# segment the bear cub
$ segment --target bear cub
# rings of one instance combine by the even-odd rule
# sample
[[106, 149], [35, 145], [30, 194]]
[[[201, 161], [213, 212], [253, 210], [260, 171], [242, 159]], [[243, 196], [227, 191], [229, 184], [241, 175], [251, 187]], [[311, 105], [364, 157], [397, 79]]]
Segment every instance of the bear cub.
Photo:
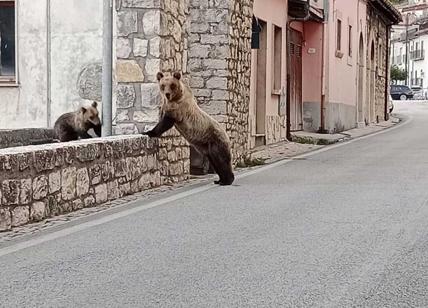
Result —
[[180, 73], [176, 72], [171, 76], [165, 76], [162, 72], [158, 72], [157, 78], [161, 95], [160, 121], [152, 130], [142, 133], [151, 137], [159, 137], [165, 132], [174, 126], [188, 142], [198, 150], [201, 154], [206, 156], [215, 172], [218, 174], [220, 179], [214, 183], [222, 185], [231, 185], [234, 181], [235, 177], [232, 169], [232, 158], [229, 138], [226, 132], [218, 122], [200, 108], [197, 103], [196, 99], [187, 85], [182, 82]]
[[91, 129], [93, 129], [98, 137], [101, 137], [101, 123], [98, 112], [97, 107], [97, 102], [93, 102], [91, 106], [85, 107], [80, 107], [77, 111], [73, 112], [66, 113], [59, 117], [55, 123], [54, 128], [55, 134], [57, 139], [61, 142], [66, 142], [81, 139], [93, 138], [88, 132]]

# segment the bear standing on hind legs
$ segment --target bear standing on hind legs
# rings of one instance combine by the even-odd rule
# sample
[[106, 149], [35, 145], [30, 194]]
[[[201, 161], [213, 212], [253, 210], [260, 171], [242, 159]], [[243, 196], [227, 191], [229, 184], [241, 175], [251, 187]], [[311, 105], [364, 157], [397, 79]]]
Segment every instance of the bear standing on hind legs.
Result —
[[231, 185], [234, 180], [234, 176], [232, 168], [232, 159], [230, 147], [230, 141], [225, 131], [218, 122], [201, 109], [199, 107], [189, 87], [182, 82], [180, 73], [175, 73], [171, 76], [165, 76], [160, 71], [157, 75], [162, 100], [161, 105], [160, 121], [153, 129], [144, 133], [150, 137], [159, 137], [166, 131], [174, 126], [190, 144], [191, 144], [202, 154], [208, 157], [210, 164], [219, 176], [219, 180], [214, 183], [224, 185]]

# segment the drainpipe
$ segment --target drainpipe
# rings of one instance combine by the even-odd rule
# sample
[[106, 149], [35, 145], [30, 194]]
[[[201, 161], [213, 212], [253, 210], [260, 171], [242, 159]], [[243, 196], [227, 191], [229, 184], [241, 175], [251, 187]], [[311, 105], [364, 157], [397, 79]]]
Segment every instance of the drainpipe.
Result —
[[[287, 23], [287, 45], [286, 49], [287, 57], [287, 71], [289, 70], [290, 66], [290, 62], [291, 54], [289, 41], [291, 37], [291, 24], [298, 21], [305, 22], [309, 20], [310, 18], [310, 0], [307, 0], [307, 12], [305, 17], [301, 18], [288, 18]], [[292, 139], [291, 134], [291, 121], [290, 117], [291, 117], [290, 111], [291, 113], [290, 102], [291, 98], [290, 93], [291, 88], [290, 79], [290, 75], [291, 74], [287, 73], [287, 92], [286, 121], [286, 130], [287, 128], [286, 137], [289, 141], [290, 140]]]
[[319, 132], [321, 133], [325, 133], [325, 90], [325, 73], [324, 75], [325, 69], [325, 65], [324, 61], [325, 54], [324, 56], [325, 50], [325, 25], [326, 27], [325, 22], [322, 26], [322, 41], [321, 62], [321, 96], [320, 117], [320, 127]]
[[103, 0], [103, 53], [102, 76], [102, 135], [103, 137], [112, 135], [112, 25], [113, 5], [112, 0]]
[[389, 98], [388, 91], [389, 83], [389, 71], [390, 73], [389, 66], [389, 56], [390, 46], [389, 48], [390, 43], [390, 39], [389, 37], [390, 33], [390, 29], [389, 26], [386, 30], [386, 43], [385, 45], [387, 48], [385, 63], [385, 104], [384, 117], [386, 122], [389, 118], [388, 106]]
[[51, 121], [51, 2], [50, 0], [46, 0], [46, 16], [47, 26], [46, 30], [47, 50], [47, 110], [46, 108], [47, 116], [47, 127], [50, 128], [52, 124]]

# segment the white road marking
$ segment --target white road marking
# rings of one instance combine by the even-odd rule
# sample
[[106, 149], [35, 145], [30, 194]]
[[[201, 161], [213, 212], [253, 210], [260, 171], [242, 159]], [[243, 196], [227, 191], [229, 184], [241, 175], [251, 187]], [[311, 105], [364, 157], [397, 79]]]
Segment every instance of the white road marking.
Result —
[[[219, 186], [211, 183], [206, 185], [176, 194], [172, 196], [151, 202], [147, 204], [128, 209], [86, 222], [44, 235], [6, 247], [0, 249], [0, 257], [7, 255], [38, 245], [88, 229], [100, 225], [149, 209], [172, 202], [215, 188]], [[293, 157], [289, 159], [282, 160], [265, 166], [257, 168], [236, 176], [237, 179], [242, 179], [264, 171], [284, 165], [289, 163], [296, 159], [309, 157], [347, 145], [356, 142], [400, 128], [412, 122], [414, 118], [410, 117], [405, 122], [390, 128], [341, 143], [329, 146], [304, 154]]]

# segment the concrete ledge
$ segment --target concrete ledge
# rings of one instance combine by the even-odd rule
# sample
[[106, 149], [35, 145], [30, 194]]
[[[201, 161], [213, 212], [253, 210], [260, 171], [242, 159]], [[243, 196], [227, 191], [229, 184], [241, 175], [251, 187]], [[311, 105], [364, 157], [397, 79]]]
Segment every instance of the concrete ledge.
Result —
[[28, 129], [6, 130], [0, 130], [0, 149], [11, 147], [24, 146], [35, 144], [50, 143], [55, 139], [53, 129], [43, 128], [30, 128]]
[[142, 135], [118, 136], [72, 142], [10, 148], [0, 150], [0, 231], [10, 230], [11, 228], [87, 207], [95, 206], [130, 194], [166, 184], [176, 183], [188, 179], [190, 166], [190, 151], [187, 143], [174, 129], [169, 134], [159, 139], [150, 139]]

